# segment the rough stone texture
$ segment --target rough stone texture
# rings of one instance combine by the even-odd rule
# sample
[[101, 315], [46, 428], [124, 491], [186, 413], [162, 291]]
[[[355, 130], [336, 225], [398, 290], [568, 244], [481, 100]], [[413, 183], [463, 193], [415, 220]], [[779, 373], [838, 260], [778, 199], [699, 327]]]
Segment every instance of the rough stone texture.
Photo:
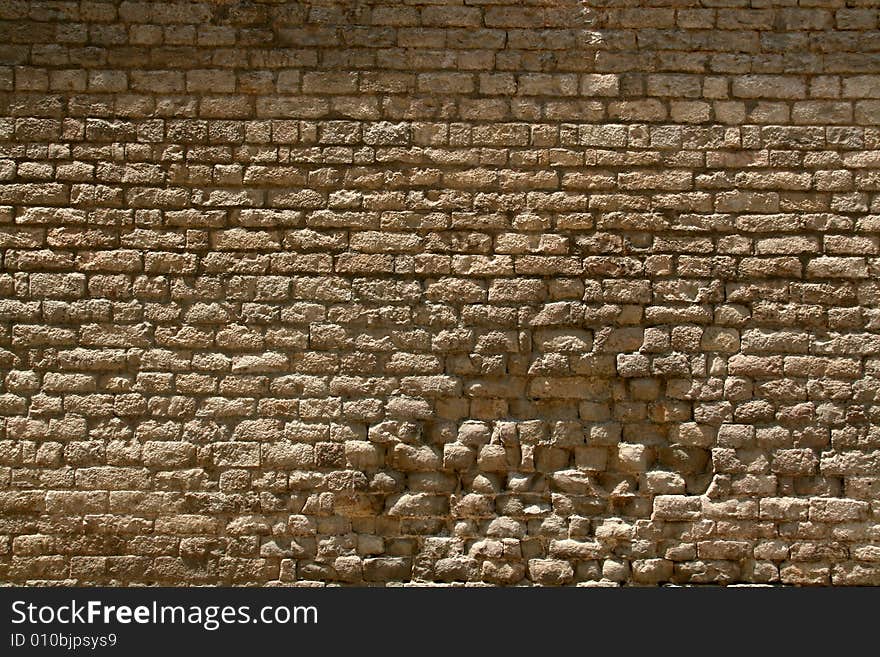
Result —
[[693, 583], [880, 584], [880, 35], [876, 0], [503, 0], [119, 2], [2, 0], [0, 15], [0, 581], [32, 584], [478, 583], [555, 585]]

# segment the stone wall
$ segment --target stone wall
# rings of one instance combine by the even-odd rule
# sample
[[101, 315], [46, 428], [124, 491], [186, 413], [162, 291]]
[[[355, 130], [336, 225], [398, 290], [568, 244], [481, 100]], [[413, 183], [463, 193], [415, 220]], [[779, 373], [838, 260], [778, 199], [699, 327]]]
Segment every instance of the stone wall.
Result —
[[0, 581], [41, 585], [344, 583], [630, 584], [689, 583], [880, 584], [880, 37], [877, 0], [418, 0], [135, 2], [3, 0], [0, 11]]

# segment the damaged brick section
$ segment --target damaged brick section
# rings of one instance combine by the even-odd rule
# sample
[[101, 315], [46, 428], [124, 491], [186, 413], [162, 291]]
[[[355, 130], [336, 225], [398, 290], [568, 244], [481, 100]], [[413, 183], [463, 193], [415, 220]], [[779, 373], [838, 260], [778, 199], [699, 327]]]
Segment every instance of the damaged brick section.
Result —
[[2, 0], [0, 4], [0, 486], [0, 581], [24, 584], [365, 584], [412, 583], [578, 585], [694, 583], [880, 584], [880, 37], [876, 0], [426, 0], [139, 2]]

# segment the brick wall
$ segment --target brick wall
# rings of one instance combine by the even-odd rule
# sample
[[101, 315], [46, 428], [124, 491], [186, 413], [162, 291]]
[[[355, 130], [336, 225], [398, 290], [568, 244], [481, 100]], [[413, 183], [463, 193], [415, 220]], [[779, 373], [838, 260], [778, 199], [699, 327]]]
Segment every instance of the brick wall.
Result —
[[693, 583], [880, 584], [880, 38], [876, 0], [419, 0], [136, 2], [3, 0], [0, 14], [0, 581], [35, 584], [199, 584], [461, 582], [558, 584]]

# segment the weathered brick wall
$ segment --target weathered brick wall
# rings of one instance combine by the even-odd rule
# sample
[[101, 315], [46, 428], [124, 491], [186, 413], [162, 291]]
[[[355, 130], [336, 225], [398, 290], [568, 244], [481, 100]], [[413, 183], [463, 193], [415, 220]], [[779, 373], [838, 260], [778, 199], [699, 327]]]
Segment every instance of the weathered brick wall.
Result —
[[416, 0], [137, 2], [3, 0], [0, 14], [0, 581], [38, 584], [249, 584], [307, 582], [694, 583], [880, 584], [880, 83], [877, 0]]

